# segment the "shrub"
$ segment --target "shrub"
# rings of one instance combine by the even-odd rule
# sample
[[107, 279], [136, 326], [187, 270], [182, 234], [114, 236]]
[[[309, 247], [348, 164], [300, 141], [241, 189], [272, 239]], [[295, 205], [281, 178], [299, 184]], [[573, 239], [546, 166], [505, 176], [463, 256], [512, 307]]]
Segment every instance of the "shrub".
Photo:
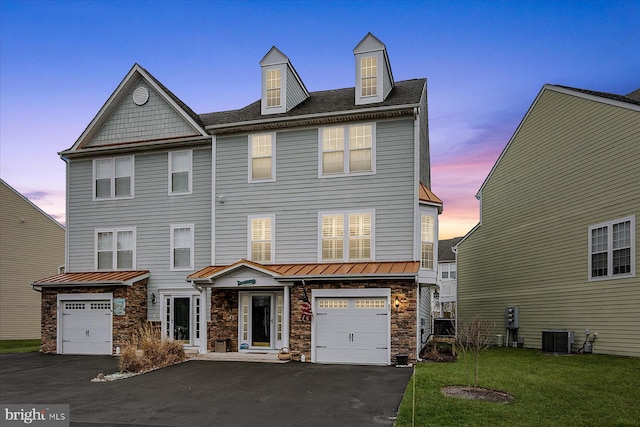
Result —
[[162, 336], [159, 330], [148, 323], [143, 325], [133, 333], [130, 341], [124, 345], [121, 351], [119, 363], [119, 370], [121, 373], [128, 372], [140, 372], [167, 366], [181, 362], [187, 359], [181, 342]]

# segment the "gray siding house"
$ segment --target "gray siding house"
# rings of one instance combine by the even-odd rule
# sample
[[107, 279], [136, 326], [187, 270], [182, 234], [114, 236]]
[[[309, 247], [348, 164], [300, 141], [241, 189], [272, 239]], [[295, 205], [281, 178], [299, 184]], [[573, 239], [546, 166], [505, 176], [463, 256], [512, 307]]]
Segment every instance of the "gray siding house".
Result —
[[370, 33], [355, 47], [356, 81], [352, 88], [309, 92], [288, 57], [274, 46], [261, 61], [262, 89], [259, 100], [238, 110], [196, 114], [137, 63], [74, 145], [60, 154], [68, 166], [67, 273], [33, 282], [52, 308], [43, 314], [47, 337], [42, 351], [62, 353], [115, 353], [139, 321], [157, 322], [163, 333], [198, 351], [276, 352], [285, 347], [316, 363], [391, 364], [399, 352], [415, 361], [430, 331], [430, 313], [417, 304], [436, 285], [438, 216], [443, 204], [430, 190], [426, 79], [394, 81], [385, 45]]

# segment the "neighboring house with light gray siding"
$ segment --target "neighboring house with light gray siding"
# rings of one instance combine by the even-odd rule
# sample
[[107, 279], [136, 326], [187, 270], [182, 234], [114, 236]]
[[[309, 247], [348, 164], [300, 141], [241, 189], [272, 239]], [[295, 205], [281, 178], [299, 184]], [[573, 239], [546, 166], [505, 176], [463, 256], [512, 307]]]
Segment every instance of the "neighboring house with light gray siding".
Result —
[[506, 307], [518, 306], [518, 328], [509, 330], [510, 340], [515, 337], [527, 347], [550, 350], [557, 330], [573, 331], [574, 341], [570, 350], [640, 357], [640, 280], [637, 269], [640, 264], [640, 116], [640, 98], [636, 92], [623, 96], [545, 84], [476, 195], [481, 203], [481, 221], [458, 245], [458, 317], [462, 319], [478, 314], [496, 323], [496, 333], [506, 334], [504, 316]]
[[[351, 88], [309, 92], [288, 57], [274, 46], [260, 62], [262, 87], [259, 100], [237, 110], [196, 114], [141, 66], [135, 65], [76, 143], [60, 154], [67, 163], [68, 189], [67, 273], [33, 282], [47, 302], [43, 325], [48, 339], [42, 350], [54, 352], [109, 353], [117, 350], [140, 319], [156, 322], [165, 334], [200, 352], [219, 351], [278, 353], [284, 347], [315, 363], [392, 364], [404, 352], [415, 362], [424, 343], [418, 331], [422, 320], [430, 318], [429, 307], [417, 303], [436, 286], [438, 218], [443, 202], [429, 190], [430, 182], [426, 78], [394, 82], [386, 46], [370, 33], [354, 49], [356, 80]], [[81, 330], [81, 337], [73, 337], [72, 319], [88, 320], [93, 312], [100, 320]]]

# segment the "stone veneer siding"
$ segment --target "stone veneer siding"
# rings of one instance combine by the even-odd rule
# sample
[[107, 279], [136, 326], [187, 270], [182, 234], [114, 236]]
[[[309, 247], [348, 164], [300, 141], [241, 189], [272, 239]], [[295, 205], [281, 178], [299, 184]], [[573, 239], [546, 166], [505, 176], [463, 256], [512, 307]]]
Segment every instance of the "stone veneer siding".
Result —
[[67, 287], [53, 288], [43, 288], [41, 299], [41, 353], [57, 353], [57, 298], [58, 294], [101, 293], [111, 293], [114, 298], [125, 298], [125, 315], [121, 316], [112, 315], [113, 329], [112, 353], [115, 353], [115, 347], [122, 347], [130, 338], [135, 329], [146, 321], [147, 313], [146, 301], [147, 297], [147, 287], [148, 279], [144, 279], [127, 286], [103, 286], [71, 288]]
[[[319, 289], [346, 289], [391, 288], [391, 364], [395, 363], [395, 354], [404, 353], [408, 354], [410, 362], [416, 363], [417, 303], [417, 283], [412, 280], [373, 280], [371, 281], [344, 281], [328, 283], [313, 283], [305, 285], [310, 299], [312, 295], [312, 290]], [[213, 351], [216, 339], [231, 339], [231, 351], [237, 351], [238, 345], [238, 291], [234, 289], [227, 289], [219, 290], [213, 289], [211, 299], [211, 320], [208, 325], [208, 350]], [[306, 360], [311, 361], [311, 322], [301, 320], [301, 304], [303, 293], [302, 286], [297, 284], [291, 287], [290, 300], [291, 313], [290, 322], [290, 350], [305, 354]], [[400, 301], [400, 306], [397, 311], [394, 306], [394, 301], [397, 296]]]

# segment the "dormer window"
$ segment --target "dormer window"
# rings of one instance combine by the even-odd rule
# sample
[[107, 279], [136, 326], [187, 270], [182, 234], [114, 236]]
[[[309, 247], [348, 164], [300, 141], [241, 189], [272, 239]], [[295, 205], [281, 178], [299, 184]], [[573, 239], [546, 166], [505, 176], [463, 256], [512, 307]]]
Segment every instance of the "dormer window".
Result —
[[266, 71], [266, 93], [267, 107], [279, 107], [281, 104], [281, 73], [280, 69], [274, 69]]
[[354, 50], [356, 73], [355, 104], [360, 105], [384, 102], [387, 97], [395, 85], [385, 45], [369, 32]]
[[364, 97], [377, 95], [377, 56], [372, 56], [370, 57], [365, 57], [361, 58], [361, 95]]
[[262, 83], [261, 114], [265, 115], [286, 113], [309, 97], [308, 92], [288, 58], [279, 50], [274, 45], [271, 49], [260, 62], [262, 73]]

